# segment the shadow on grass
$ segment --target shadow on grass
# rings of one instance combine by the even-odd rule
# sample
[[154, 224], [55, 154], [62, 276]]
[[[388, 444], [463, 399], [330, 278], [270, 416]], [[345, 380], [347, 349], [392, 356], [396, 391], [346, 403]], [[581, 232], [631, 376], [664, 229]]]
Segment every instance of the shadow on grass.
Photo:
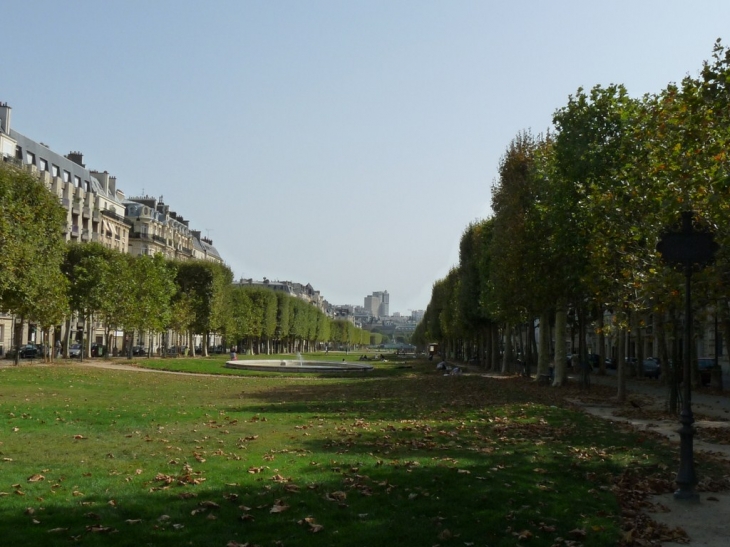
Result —
[[[388, 419], [427, 419], [439, 412], [447, 412], [455, 415], [496, 405], [511, 404], [541, 404], [546, 406], [567, 407], [566, 397], [583, 394], [576, 385], [558, 389], [539, 386], [532, 380], [518, 377], [498, 378], [474, 375], [466, 376], [443, 376], [440, 372], [406, 372], [395, 377], [362, 379], [357, 381], [344, 380], [341, 388], [335, 382], [290, 382], [278, 384], [252, 393], [246, 390], [246, 397], [274, 406], [264, 408], [271, 412], [347, 414], [353, 416], [361, 414], [369, 418]], [[596, 386], [593, 392], [608, 396], [612, 390], [603, 386]], [[244, 410], [242, 406], [231, 406], [228, 411]], [[251, 409], [256, 408], [256, 402], [244, 405]]]
[[[4, 545], [134, 545], [225, 545], [230, 541], [263, 545], [309, 546], [416, 545], [515, 545], [517, 533], [531, 532], [530, 545], [552, 545], [556, 537], [569, 537], [570, 529], [589, 529], [589, 545], [615, 545], [619, 533], [614, 520], [601, 515], [617, 511], [608, 494], [589, 494], [592, 483], [566, 478], [562, 457], [541, 463], [543, 471], [523, 474], [524, 466], [534, 466], [519, 449], [503, 455], [462, 453], [466, 461], [458, 462], [450, 452], [417, 453], [424, 463], [405, 458], [386, 463], [333, 453], [331, 462], [309, 468], [298, 481], [290, 481], [270, 468], [252, 477], [242, 465], [241, 477], [231, 477], [231, 486], [209, 489], [204, 484], [196, 486], [172, 486], [165, 490], [149, 491], [161, 483], [150, 481], [136, 494], [114, 498], [103, 496], [69, 496], [62, 501], [53, 501], [60, 493], [41, 501], [29, 499], [27, 505], [35, 510], [0, 508]], [[314, 534], [315, 524], [325, 528]], [[180, 494], [197, 496], [184, 499]]]
[[[131, 401], [139, 427], [178, 429], [177, 419], [202, 430], [176, 434], [169, 443], [194, 453], [216, 439], [203, 440], [209, 420], [221, 420], [220, 413], [253, 425], [250, 414], [272, 417], [265, 424], [277, 428], [275, 440], [265, 439], [267, 428], [255, 429], [263, 446], [246, 450], [241, 460], [231, 459], [233, 442], [224, 443], [221, 453], [196, 467], [213, 478], [216, 468], [220, 477], [194, 486], [173, 485], [162, 491], [153, 471], [103, 484], [80, 473], [58, 490], [48, 483], [23, 483], [24, 496], [13, 493], [8, 481], [2, 486], [10, 495], [0, 498], [0, 543], [10, 545], [158, 545], [162, 546], [246, 544], [300, 546], [421, 545], [516, 545], [519, 534], [531, 534], [529, 545], [551, 545], [577, 527], [588, 531], [587, 545], [615, 545], [618, 535], [616, 502], [603, 487], [617, 467], [610, 450], [630, 452], [630, 436], [614, 436], [597, 421], [562, 407], [563, 391], [540, 388], [520, 378], [495, 379], [478, 376], [444, 377], [433, 370], [383, 379], [251, 383], [155, 376], [148, 378], [150, 394]], [[59, 409], [71, 405], [70, 391], [96, 395], [107, 383], [108, 374], [58, 370], [43, 372], [49, 383], [68, 382]], [[158, 396], [165, 400], [164, 408], [185, 404], [180, 396], [188, 396], [191, 416], [174, 412], [162, 416], [155, 410]], [[134, 392], [139, 377], [119, 374], [111, 376], [124, 384], [112, 393]], [[142, 467], [171, 463], [165, 456], [150, 457]], [[309, 436], [310, 424], [315, 428], [323, 415], [323, 428]], [[49, 404], [30, 383], [41, 407]], [[178, 493], [197, 492], [196, 498], [182, 499]], [[147, 443], [144, 428], [135, 442]], [[99, 402], [88, 408], [96, 416]], [[272, 514], [272, 507], [288, 507]], [[314, 534], [315, 524], [325, 528]], [[73, 491], [98, 493], [87, 496]]]

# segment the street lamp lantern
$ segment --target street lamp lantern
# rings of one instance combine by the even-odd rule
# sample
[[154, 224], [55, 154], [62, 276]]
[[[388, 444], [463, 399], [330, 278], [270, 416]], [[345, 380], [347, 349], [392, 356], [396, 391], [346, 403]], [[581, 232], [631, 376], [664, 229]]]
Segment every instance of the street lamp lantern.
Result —
[[687, 501], [699, 501], [699, 497], [694, 488], [697, 482], [694, 466], [693, 452], [694, 420], [691, 407], [690, 369], [692, 338], [691, 281], [692, 271], [698, 271], [713, 262], [718, 245], [714, 240], [714, 236], [710, 228], [696, 221], [694, 211], [683, 211], [681, 221], [681, 227], [666, 232], [661, 236], [656, 248], [665, 262], [681, 269], [685, 275], [685, 311], [683, 387], [683, 405], [680, 420], [681, 426], [678, 432], [680, 436], [680, 466], [676, 479], [678, 488], [674, 495], [675, 499]]

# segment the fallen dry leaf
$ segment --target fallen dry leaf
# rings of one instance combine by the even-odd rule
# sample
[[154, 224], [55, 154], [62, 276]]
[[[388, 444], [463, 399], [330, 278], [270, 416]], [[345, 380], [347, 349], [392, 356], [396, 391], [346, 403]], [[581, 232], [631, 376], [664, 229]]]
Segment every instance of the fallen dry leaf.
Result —
[[274, 504], [270, 510], [270, 513], [280, 513], [287, 510], [291, 506], [289, 506], [285, 504], [280, 500], [276, 500]]
[[90, 525], [86, 527], [86, 531], [88, 532], [95, 533], [108, 533], [117, 532], [114, 528], [106, 526], [98, 525]]

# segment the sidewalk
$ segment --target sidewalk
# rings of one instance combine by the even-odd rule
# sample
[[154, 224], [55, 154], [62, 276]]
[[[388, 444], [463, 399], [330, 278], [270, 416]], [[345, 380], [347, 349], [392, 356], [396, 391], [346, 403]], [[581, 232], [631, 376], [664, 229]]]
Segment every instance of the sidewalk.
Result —
[[[676, 501], [671, 493], [648, 497], [649, 506], [643, 512], [658, 523], [671, 527], [681, 527], [690, 537], [689, 546], [724, 547], [730, 543], [730, 492], [712, 492], [700, 491], [700, 503]], [[679, 449], [679, 440], [678, 430], [680, 426], [678, 418], [672, 419], [663, 415], [668, 397], [668, 388], [655, 380], [632, 378], [626, 380], [627, 398], [640, 406], [633, 416], [616, 416], [613, 412], [619, 409], [618, 400], [605, 404], [594, 404], [589, 401], [584, 403], [578, 399], [573, 401], [590, 414], [619, 423], [627, 423], [636, 429], [653, 431], [665, 436]], [[716, 431], [728, 430], [725, 438], [730, 438], [730, 392], [714, 393], [705, 388], [692, 393], [692, 409], [697, 430], [712, 428]], [[730, 444], [714, 444], [694, 438], [694, 452], [704, 451], [730, 461]], [[617, 379], [615, 375], [599, 376], [595, 373], [591, 377], [591, 384], [617, 387]], [[666, 542], [661, 545], [681, 545], [674, 542]]]
[[[702, 388], [698, 390], [693, 389], [691, 396], [693, 414], [721, 419], [730, 420], [730, 391], [726, 390], [721, 393], [708, 388]], [[636, 393], [653, 397], [663, 404], [668, 397], [668, 387], [655, 380], [635, 378], [627, 378], [626, 383], [627, 393]], [[611, 370], [612, 374], [601, 376], [595, 373], [591, 374], [591, 383], [601, 385], [617, 387], [617, 378]]]

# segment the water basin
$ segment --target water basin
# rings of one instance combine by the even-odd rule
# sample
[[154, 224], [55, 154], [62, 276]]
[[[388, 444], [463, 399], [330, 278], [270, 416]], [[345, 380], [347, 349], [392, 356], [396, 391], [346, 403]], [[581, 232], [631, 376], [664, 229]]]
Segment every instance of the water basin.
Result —
[[315, 361], [301, 360], [281, 360], [269, 359], [267, 360], [231, 360], [226, 362], [225, 367], [238, 369], [259, 371], [291, 373], [302, 372], [316, 373], [327, 372], [366, 372], [373, 369], [373, 365], [347, 362]]

